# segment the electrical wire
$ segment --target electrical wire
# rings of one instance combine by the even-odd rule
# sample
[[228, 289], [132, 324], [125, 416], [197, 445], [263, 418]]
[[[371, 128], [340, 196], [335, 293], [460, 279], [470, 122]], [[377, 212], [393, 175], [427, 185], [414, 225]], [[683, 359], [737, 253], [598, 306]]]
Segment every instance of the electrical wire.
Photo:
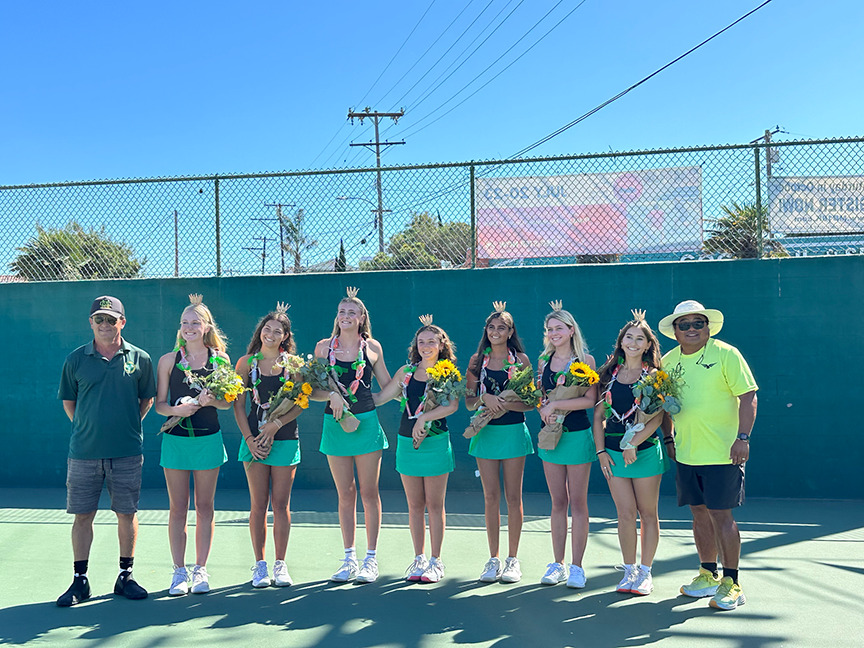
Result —
[[629, 87], [576, 119], [507, 158], [508, 160], [517, 158], [551, 140], [604, 108], [665, 70], [733, 27], [770, 3], [773, 0], [765, 0], [764, 2], [689, 50]]

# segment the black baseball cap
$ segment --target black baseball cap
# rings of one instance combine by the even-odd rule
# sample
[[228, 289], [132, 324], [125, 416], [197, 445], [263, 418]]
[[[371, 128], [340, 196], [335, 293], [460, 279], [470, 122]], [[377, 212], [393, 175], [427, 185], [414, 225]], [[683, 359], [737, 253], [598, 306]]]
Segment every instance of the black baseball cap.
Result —
[[121, 318], [125, 319], [125, 314], [124, 307], [121, 301], [115, 297], [105, 295], [98, 297], [93, 301], [90, 312], [90, 316], [97, 314], [106, 314], [116, 318]]

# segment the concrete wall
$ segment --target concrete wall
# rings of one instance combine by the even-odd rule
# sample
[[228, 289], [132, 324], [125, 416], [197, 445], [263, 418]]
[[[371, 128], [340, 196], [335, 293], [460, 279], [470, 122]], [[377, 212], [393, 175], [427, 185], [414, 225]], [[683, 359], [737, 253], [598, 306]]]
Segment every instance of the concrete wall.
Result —
[[[190, 292], [201, 292], [230, 341], [231, 358], [242, 356], [257, 320], [279, 300], [288, 301], [299, 349], [310, 353], [316, 341], [330, 333], [337, 304], [347, 285], [356, 285], [370, 310], [374, 336], [382, 342], [391, 374], [403, 363], [419, 314], [430, 312], [455, 340], [462, 368], [476, 347], [493, 299], [505, 299], [533, 360], [539, 354], [548, 301], [560, 298], [575, 315], [598, 362], [604, 359], [632, 308], [646, 308], [652, 326], [682, 299], [694, 298], [725, 313], [726, 322], [720, 338], [738, 347], [749, 362], [760, 386], [759, 407], [747, 477], [750, 496], [849, 498], [864, 497], [857, 409], [864, 399], [856, 382], [854, 340], [859, 339], [856, 322], [864, 322], [864, 258], [851, 256], [770, 260], [426, 271], [219, 278], [142, 280], [0, 285], [0, 318], [7, 341], [4, 388], [0, 408], [4, 452], [0, 461], [0, 486], [64, 486], [69, 424], [56, 397], [61, 366], [67, 353], [89, 340], [88, 309], [93, 297], [106, 293], [121, 297], [127, 308], [126, 339], [150, 352], [154, 360], [172, 348], [180, 314]], [[323, 406], [315, 403], [300, 419], [303, 459], [296, 481], [299, 488], [329, 488], [331, 483], [326, 461], [318, 451]], [[474, 462], [460, 433], [468, 419], [464, 408], [450, 419], [457, 462], [451, 489], [480, 489]], [[235, 456], [241, 439], [230, 411], [220, 413], [230, 459], [220, 472], [221, 487], [245, 488], [245, 476]], [[163, 419], [152, 411], [145, 421], [145, 487], [162, 487], [157, 430]], [[545, 491], [541, 462], [534, 455], [526, 461], [525, 490]], [[384, 453], [381, 488], [401, 488], [392, 448]], [[383, 424], [394, 447], [399, 408], [392, 402], [380, 411]], [[595, 469], [591, 484], [592, 492], [606, 492], [605, 482]], [[675, 491], [671, 473], [662, 485], [665, 494]], [[536, 435], [540, 419], [531, 412], [528, 425]], [[675, 344], [663, 339], [664, 352]]]

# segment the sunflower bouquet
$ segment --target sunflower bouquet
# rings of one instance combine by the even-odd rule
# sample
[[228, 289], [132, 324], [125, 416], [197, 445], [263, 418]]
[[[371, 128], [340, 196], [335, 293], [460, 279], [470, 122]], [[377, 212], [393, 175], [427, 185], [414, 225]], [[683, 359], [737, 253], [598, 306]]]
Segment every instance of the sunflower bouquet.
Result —
[[[555, 387], [544, 395], [544, 404], [582, 397], [591, 387], [599, 382], [599, 374], [584, 362], [574, 361], [564, 370], [553, 375]], [[553, 423], [546, 424], [540, 431], [538, 435], [538, 447], [547, 450], [554, 450], [561, 438], [563, 431], [563, 422], [566, 417], [566, 411], [555, 409], [556, 419]]]
[[264, 422], [278, 418], [297, 407], [304, 409], [309, 408], [309, 397], [313, 390], [312, 385], [308, 382], [301, 380], [293, 381], [290, 379], [286, 379], [280, 388], [271, 397], [268, 403], [268, 407], [265, 412]]
[[621, 447], [628, 445], [635, 435], [652, 421], [666, 412], [672, 415], [681, 412], [681, 393], [686, 384], [683, 379], [683, 368], [679, 365], [670, 372], [659, 370], [652, 374], [646, 375], [633, 385], [632, 390], [637, 408], [635, 412], [635, 423], [626, 425], [626, 431], [621, 441]]
[[448, 406], [451, 402], [459, 400], [466, 392], [461, 373], [451, 360], [445, 359], [437, 361], [435, 365], [426, 369], [428, 390], [425, 407], [426, 411], [438, 406]]
[[[507, 382], [507, 388], [499, 393], [499, 397], [508, 402], [521, 402], [533, 408], [539, 404], [542, 394], [535, 384], [534, 377], [531, 367], [519, 364], [515, 366], [515, 370]], [[494, 415], [485, 407], [481, 405], [471, 419], [463, 435], [466, 439], [474, 436], [493, 419], [503, 416], [504, 412]]]
[[[203, 377], [193, 373], [182, 366], [180, 367], [186, 374], [184, 381], [191, 387], [200, 391], [207, 390], [217, 399], [230, 403], [246, 390], [243, 384], [243, 379], [234, 370], [230, 363], [220, 356], [213, 355], [210, 360], [213, 369], [210, 373]], [[180, 423], [186, 417], [170, 416], [161, 427], [160, 432], [167, 432]], [[185, 397], [182, 402], [198, 403], [197, 398]]]

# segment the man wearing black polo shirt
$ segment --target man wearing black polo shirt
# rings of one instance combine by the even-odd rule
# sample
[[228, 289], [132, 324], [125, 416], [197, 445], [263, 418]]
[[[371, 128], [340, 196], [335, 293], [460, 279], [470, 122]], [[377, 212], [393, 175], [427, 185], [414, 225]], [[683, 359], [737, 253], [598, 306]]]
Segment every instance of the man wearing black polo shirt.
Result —
[[57, 599], [57, 606], [68, 607], [90, 598], [90, 587], [87, 575], [88, 560], [93, 537], [93, 525], [103, 484], [107, 484], [113, 511], [117, 514], [120, 549], [120, 570], [113, 592], [130, 599], [145, 599], [148, 593], [131, 577], [137, 529], [137, 513], [141, 484], [143, 436], [141, 422], [152, 405], [156, 390], [151, 360], [147, 353], [125, 341], [120, 334], [126, 322], [124, 308], [119, 299], [109, 296], [100, 296], [91, 305], [89, 322], [94, 335], [94, 340], [74, 351], [65, 359], [58, 396], [71, 423], [70, 449], [67, 464], [67, 512], [75, 516], [71, 533], [74, 558], [74, 580], [68, 590]]

